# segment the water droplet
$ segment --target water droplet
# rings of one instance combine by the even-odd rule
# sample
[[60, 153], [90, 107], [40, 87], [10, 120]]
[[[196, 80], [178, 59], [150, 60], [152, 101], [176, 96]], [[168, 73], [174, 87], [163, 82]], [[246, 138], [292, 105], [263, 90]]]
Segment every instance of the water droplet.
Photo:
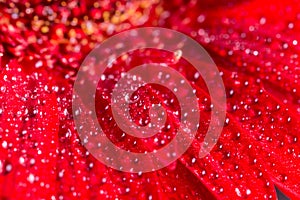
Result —
[[237, 194], [240, 198], [242, 196], [240, 191], [239, 188], [235, 188], [236, 195]]

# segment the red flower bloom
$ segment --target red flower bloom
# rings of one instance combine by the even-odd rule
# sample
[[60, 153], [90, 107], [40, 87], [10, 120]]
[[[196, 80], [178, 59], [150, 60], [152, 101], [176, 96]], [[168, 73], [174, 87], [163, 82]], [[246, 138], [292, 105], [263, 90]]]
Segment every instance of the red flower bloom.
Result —
[[[299, 168], [300, 151], [298, 131], [300, 127], [299, 46], [300, 8], [297, 1], [272, 2], [248, 1], [190, 1], [178, 0], [170, 2], [148, 1], [78, 1], [48, 2], [20, 0], [0, 3], [0, 52], [1, 56], [0, 87], [0, 199], [7, 199], [105, 199], [276, 199], [275, 185], [291, 198], [300, 200], [300, 173]], [[211, 112], [211, 101], [205, 84], [189, 63], [182, 59], [174, 61], [174, 54], [157, 50], [134, 51], [118, 58], [106, 72], [106, 78], [100, 81], [96, 96], [97, 117], [108, 138], [119, 147], [136, 152], [152, 151], [168, 144], [176, 134], [179, 118], [177, 113], [179, 106], [173, 94], [165, 88], [155, 85], [149, 85], [138, 90], [132, 98], [136, 101], [130, 105], [130, 112], [136, 124], [145, 125], [149, 122], [149, 110], [152, 103], [161, 102], [168, 112], [168, 125], [155, 136], [145, 139], [137, 139], [120, 130], [113, 119], [109, 104], [111, 97], [109, 92], [123, 72], [142, 63], [154, 62], [167, 64], [184, 75], [196, 91], [201, 112], [200, 127], [196, 138], [186, 153], [170, 166], [154, 172], [142, 173], [126, 173], [109, 168], [93, 157], [82, 144], [74, 123], [72, 109], [72, 90], [76, 75], [85, 56], [100, 42], [116, 33], [132, 28], [143, 26], [158, 26], [173, 29], [185, 33], [199, 42], [210, 54], [220, 70], [227, 93], [227, 114], [222, 134], [213, 150], [203, 159], [198, 158], [200, 147], [210, 122]], [[92, 65], [89, 69], [93, 78]], [[120, 154], [120, 161], [126, 160]]]

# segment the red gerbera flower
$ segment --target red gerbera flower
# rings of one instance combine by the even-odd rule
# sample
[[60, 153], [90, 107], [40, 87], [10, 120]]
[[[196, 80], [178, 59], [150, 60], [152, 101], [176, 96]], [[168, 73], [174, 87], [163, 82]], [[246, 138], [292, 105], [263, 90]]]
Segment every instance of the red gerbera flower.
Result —
[[[300, 127], [299, 46], [300, 8], [297, 1], [272, 2], [248, 1], [188, 1], [178, 0], [170, 2], [164, 1], [101, 1], [97, 2], [81, 1], [44, 2], [19, 0], [0, 3], [0, 52], [1, 56], [0, 93], [0, 199], [9, 199], [150, 199], [276, 199], [275, 185], [291, 198], [300, 200], [300, 172], [298, 168], [300, 156], [300, 151], [298, 131]], [[201, 114], [200, 127], [196, 138], [187, 152], [171, 165], [157, 171], [144, 173], [125, 173], [108, 167], [93, 157], [84, 147], [76, 129], [72, 109], [72, 90], [76, 75], [83, 60], [96, 44], [121, 31], [142, 26], [158, 26], [172, 29], [185, 33], [199, 42], [210, 54], [217, 65], [225, 85], [227, 97], [227, 115], [221, 136], [212, 151], [204, 158], [198, 158], [200, 147], [209, 125], [211, 114], [211, 100], [204, 81], [182, 57], [174, 62], [174, 53], [151, 49], [131, 52], [117, 59], [106, 72], [106, 77], [100, 79], [95, 99], [98, 120], [108, 138], [118, 147], [135, 152], [151, 151], [161, 148], [170, 142], [176, 133], [181, 114], [178, 102], [173, 94], [165, 88], [157, 85], [148, 85], [139, 89], [130, 99], [134, 100], [129, 109], [134, 122], [138, 125], [145, 125], [149, 123], [149, 108], [154, 103], [162, 103], [168, 114], [167, 125], [155, 136], [144, 139], [138, 139], [121, 131], [113, 120], [110, 107], [111, 89], [124, 71], [143, 63], [165, 63], [185, 76], [196, 91]], [[90, 81], [94, 80], [92, 64], [88, 69], [92, 75]]]

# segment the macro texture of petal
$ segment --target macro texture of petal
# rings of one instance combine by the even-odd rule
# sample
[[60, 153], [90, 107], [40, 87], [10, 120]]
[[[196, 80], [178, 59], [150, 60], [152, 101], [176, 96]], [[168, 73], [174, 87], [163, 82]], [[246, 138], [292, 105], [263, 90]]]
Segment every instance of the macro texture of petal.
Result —
[[[299, 143], [300, 117], [300, 46], [300, 4], [297, 0], [274, 1], [247, 0], [243, 1], [187, 0], [140, 0], [126, 1], [108, 0], [98, 1], [76, 0], [65, 1], [11, 0], [0, 2], [0, 194], [0, 199], [222, 199], [277, 199], [275, 186], [291, 199], [300, 199], [300, 147]], [[206, 83], [193, 66], [176, 52], [170, 52], [154, 49], [135, 50], [115, 59], [102, 78], [95, 75], [95, 67], [106, 67], [96, 65], [92, 59], [86, 68], [91, 74], [86, 84], [92, 84], [94, 80], [99, 80], [95, 100], [97, 118], [107, 137], [118, 147], [133, 152], [149, 152], [166, 146], [175, 136], [180, 124], [180, 105], [174, 94], [163, 86], [148, 84], [138, 89], [130, 99], [129, 113], [136, 125], [145, 126], [150, 122], [149, 112], [151, 105], [160, 103], [167, 111], [166, 126], [154, 136], [147, 138], [136, 138], [120, 129], [113, 117], [111, 106], [111, 92], [123, 73], [143, 63], [158, 63], [176, 70], [181, 73], [196, 91], [200, 113], [199, 130], [190, 148], [177, 161], [160, 170], [144, 173], [128, 173], [113, 169], [100, 162], [86, 149], [75, 125], [72, 107], [73, 89], [77, 73], [84, 59], [100, 42], [122, 31], [147, 26], [162, 27], [179, 31], [194, 39], [207, 50], [219, 69], [226, 91], [226, 118], [220, 138], [210, 153], [205, 158], [199, 158], [199, 151], [211, 121], [212, 107], [219, 107], [218, 103], [212, 104]], [[118, 154], [118, 161], [126, 165], [129, 161]], [[86, 99], [80, 99], [84, 103], [91, 103]], [[135, 46], [139, 41], [132, 41]]]

